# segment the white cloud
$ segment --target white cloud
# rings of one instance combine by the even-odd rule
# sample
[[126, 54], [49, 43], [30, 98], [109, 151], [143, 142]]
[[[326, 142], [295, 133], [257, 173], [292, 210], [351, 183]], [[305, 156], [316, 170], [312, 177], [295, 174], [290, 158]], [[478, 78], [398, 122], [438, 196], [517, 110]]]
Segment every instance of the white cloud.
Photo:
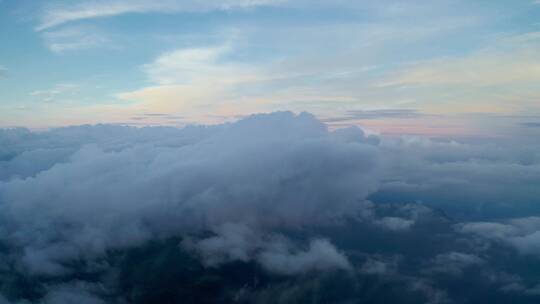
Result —
[[205, 264], [209, 266], [217, 266], [221, 264], [233, 261], [240, 261], [247, 262], [253, 259], [255, 252], [262, 243], [261, 236], [247, 226], [240, 224], [226, 223], [213, 230], [218, 235], [195, 242], [190, 239], [183, 240], [183, 245], [186, 249], [194, 251], [202, 257]]
[[268, 80], [270, 76], [264, 74], [259, 68], [242, 63], [229, 61], [223, 58], [235, 51], [229, 42], [220, 45], [194, 48], [185, 48], [163, 53], [150, 63], [143, 65], [142, 68], [152, 85], [134, 91], [118, 93], [116, 96], [121, 99], [138, 101], [135, 107], [146, 107], [165, 112], [188, 111], [196, 111], [198, 107], [211, 105], [216, 109], [220, 106], [234, 106], [234, 102], [241, 102], [241, 96], [235, 93], [236, 86], [252, 84], [261, 81]]
[[[233, 30], [218, 32], [216, 36], [224, 36], [222, 44], [179, 49], [164, 53], [142, 67], [152, 85], [129, 92], [121, 92], [117, 96], [121, 98], [144, 103], [149, 107], [157, 107], [162, 111], [189, 111], [204, 113], [228, 106], [238, 109], [246, 106], [255, 108], [255, 111], [284, 110], [302, 111], [307, 110], [316, 113], [333, 113], [343, 108], [351, 109], [380, 108], [382, 102], [389, 108], [401, 106], [405, 99], [414, 108], [418, 108], [417, 100], [422, 95], [411, 94], [411, 98], [403, 98], [404, 91], [374, 87], [386, 74], [401, 65], [384, 63], [388, 60], [388, 50], [402, 48], [411, 50], [419, 45], [465, 26], [454, 20], [443, 20], [435, 27], [416, 24], [405, 29], [400, 24], [349, 22], [339, 22], [321, 25], [279, 25], [268, 27], [237, 28]], [[236, 54], [256, 53], [261, 51], [268, 52], [263, 60], [247, 58]], [[327, 53], [328, 45], [332, 45], [332, 54]], [[206, 105], [203, 111], [199, 105]]]
[[82, 20], [114, 16], [130, 13], [143, 13], [156, 12], [163, 13], [182, 12], [205, 11], [220, 10], [239, 9], [265, 5], [270, 5], [282, 2], [278, 0], [255, 0], [191, 1], [170, 0], [158, 1], [142, 0], [128, 1], [124, 0], [104, 1], [97, 0], [95, 1], [85, 1], [69, 5], [50, 5], [46, 7], [42, 14], [40, 23], [35, 29], [40, 31], [67, 23]]
[[75, 50], [98, 48], [110, 48], [115, 46], [108, 37], [94, 29], [86, 27], [70, 27], [57, 30], [43, 32], [42, 36], [48, 49], [55, 53], [62, 53]]
[[268, 249], [260, 254], [258, 259], [264, 268], [272, 272], [284, 275], [296, 275], [308, 272], [318, 271], [341, 270], [345, 270], [349, 271], [352, 269], [350, 264], [346, 257], [335, 248], [328, 240], [321, 239], [311, 241], [307, 250], [303, 251], [292, 251], [281, 244], [276, 244], [270, 243]]
[[464, 54], [424, 59], [406, 64], [387, 73], [384, 79], [379, 79], [373, 87], [382, 90], [395, 90], [407, 95], [414, 96], [417, 104], [421, 104], [425, 110], [434, 113], [470, 113], [474, 112], [491, 113], [526, 111], [540, 111], [536, 101], [540, 96], [536, 85], [540, 80], [540, 60], [537, 55], [540, 49], [540, 41], [538, 32], [529, 32], [519, 34], [498, 36], [483, 43], [484, 47], [478, 47]]
[[315, 239], [310, 242], [308, 248], [302, 249], [282, 235], [263, 233], [252, 229], [245, 225], [227, 223], [214, 229], [216, 236], [196, 241], [187, 240], [182, 243], [184, 247], [195, 252], [202, 257], [206, 265], [214, 267], [227, 262], [236, 261], [248, 262], [253, 261], [258, 263], [269, 272], [284, 275], [296, 275], [308, 272], [338, 270], [351, 270], [351, 266], [347, 258], [334, 247], [328, 240], [320, 239]]
[[219, 58], [230, 51], [230, 47], [226, 45], [221, 46], [200, 48], [193, 48], [181, 49], [165, 53], [156, 58], [152, 63], [144, 65], [143, 68], [152, 82], [162, 85], [183, 84], [195, 82], [201, 78], [217, 81], [227, 81], [227, 76], [231, 76], [231, 80], [235, 78], [231, 73], [234, 68], [229, 64], [218, 63]]
[[523, 218], [513, 219], [502, 223], [494, 222], [479, 222], [465, 223], [457, 226], [458, 230], [462, 232], [476, 235], [490, 240], [504, 243], [515, 248], [523, 254], [540, 255], [540, 217], [527, 217]]
[[536, 82], [540, 80], [540, 61], [534, 50], [522, 50], [524, 51], [512, 52], [509, 54], [488, 52], [484, 53], [482, 52], [461, 58], [448, 58], [419, 63], [400, 73], [395, 78], [380, 85], [387, 86], [423, 86], [450, 85], [487, 86], [506, 85], [515, 83]]
[[473, 223], [466, 223], [459, 227], [460, 231], [467, 233], [472, 233], [491, 239], [504, 239], [517, 234], [518, 232], [517, 228], [510, 225], [500, 223], [488, 222], [477, 222]]
[[30, 92], [30, 96], [38, 98], [42, 101], [47, 102], [51, 102], [67, 96], [72, 95], [79, 89], [79, 85], [70, 83], [62, 83], [54, 86], [53, 88], [44, 90], [38, 90]]

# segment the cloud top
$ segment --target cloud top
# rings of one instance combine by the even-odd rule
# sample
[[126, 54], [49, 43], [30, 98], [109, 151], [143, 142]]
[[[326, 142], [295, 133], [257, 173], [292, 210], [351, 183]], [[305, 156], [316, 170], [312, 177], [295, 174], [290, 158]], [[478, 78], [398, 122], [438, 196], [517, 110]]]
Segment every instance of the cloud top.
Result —
[[[218, 297], [241, 299], [247, 303], [277, 297], [287, 302], [317, 298], [323, 302], [344, 302], [364, 297], [375, 304], [389, 298], [398, 304], [404, 295], [413, 302], [443, 303], [469, 297], [461, 291], [473, 288], [478, 299], [521, 297], [527, 303], [537, 295], [537, 274], [522, 270], [519, 265], [539, 263], [540, 219], [536, 217], [540, 163], [538, 148], [479, 142], [435, 141], [423, 138], [368, 135], [358, 127], [331, 130], [309, 113], [280, 112], [250, 116], [233, 123], [210, 126], [136, 128], [110, 125], [80, 126], [33, 132], [23, 129], [0, 129], [0, 275], [9, 279], [0, 282], [0, 292], [9, 300], [26, 300], [55, 303], [70, 302], [105, 303], [123, 300], [142, 303], [186, 297], [178, 288], [185, 288], [199, 297], [210, 288], [224, 288]], [[178, 290], [179, 294], [150, 296], [158, 290]], [[20, 278], [34, 280], [27, 287]]]

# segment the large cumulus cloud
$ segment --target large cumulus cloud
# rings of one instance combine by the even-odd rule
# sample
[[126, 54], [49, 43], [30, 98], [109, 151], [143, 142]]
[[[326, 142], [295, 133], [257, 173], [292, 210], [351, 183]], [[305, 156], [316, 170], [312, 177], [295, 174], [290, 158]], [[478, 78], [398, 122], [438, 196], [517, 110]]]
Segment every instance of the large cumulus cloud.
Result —
[[[377, 152], [358, 129], [349, 134], [329, 133], [323, 125], [306, 113], [295, 118], [289, 112], [270, 115], [253, 117], [234, 124], [212, 128], [210, 135], [190, 139], [190, 129], [179, 133], [176, 143], [164, 143], [160, 136], [170, 136], [167, 132], [150, 141], [139, 143], [130, 136], [133, 130], [102, 129], [107, 139], [81, 146], [65, 160], [26, 178], [13, 177], [0, 184], [3, 239], [19, 250], [21, 266], [32, 273], [54, 275], [68, 270], [61, 264], [73, 259], [98, 257], [108, 250], [132, 246], [154, 237], [165, 237], [231, 222], [238, 222], [260, 229], [308, 225], [330, 221], [345, 214], [350, 215], [357, 213], [358, 203], [377, 187]], [[118, 139], [110, 140], [111, 133], [121, 134]], [[127, 142], [121, 142], [127, 132]]]
[[[540, 281], [539, 275], [496, 261], [503, 254], [519, 263], [531, 258], [537, 263], [540, 226], [537, 217], [503, 218], [531, 214], [539, 207], [534, 203], [540, 192], [540, 152], [535, 145], [519, 147], [479, 142], [436, 141], [420, 138], [391, 138], [367, 135], [359, 127], [331, 131], [311, 115], [281, 112], [252, 116], [234, 123], [212, 126], [194, 126], [183, 128], [134, 128], [108, 125], [69, 127], [42, 132], [14, 129], [0, 130], [0, 288], [7, 298], [0, 301], [89, 302], [148, 302], [151, 294], [126, 292], [141, 282], [131, 263], [153, 268], [158, 274], [168, 268], [155, 261], [165, 261], [202, 280], [174, 296], [181, 297], [202, 287], [229, 286], [220, 296], [239, 301], [261, 302], [271, 296], [289, 302], [313, 293], [333, 303], [370, 295], [372, 303], [384, 300], [384, 286], [394, 286], [393, 291], [410, 294], [410, 302], [443, 303], [466, 298], [448, 281], [468, 277], [470, 285], [486, 292], [477, 296], [486, 300], [495, 293], [499, 299], [518, 294], [531, 300]], [[348, 287], [335, 294], [327, 294], [313, 286], [324, 286], [333, 279]], [[211, 283], [209, 275], [227, 278], [227, 283]], [[31, 292], [21, 292], [25, 283], [33, 287]], [[184, 282], [180, 273], [173, 280]], [[249, 284], [237, 278], [252, 278]], [[190, 262], [199, 266], [186, 268]], [[231, 275], [241, 270], [243, 275]]]

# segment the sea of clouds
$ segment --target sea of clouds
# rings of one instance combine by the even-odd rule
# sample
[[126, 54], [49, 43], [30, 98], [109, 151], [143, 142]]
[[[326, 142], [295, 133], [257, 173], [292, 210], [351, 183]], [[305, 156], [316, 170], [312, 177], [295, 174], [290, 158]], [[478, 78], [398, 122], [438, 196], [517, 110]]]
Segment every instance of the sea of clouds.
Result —
[[[308, 113], [279, 112], [251, 116], [234, 123], [211, 126], [137, 128], [111, 125], [67, 127], [38, 132], [21, 129], [0, 129], [0, 303], [144, 303], [143, 296], [125, 293], [135, 266], [155, 263], [157, 257], [144, 248], [155, 245], [165, 262], [155, 272], [174, 267], [170, 255], [181, 254], [197, 265], [197, 277], [226, 269], [218, 274], [223, 278], [220, 302], [254, 303], [304, 302], [307, 296], [320, 302], [348, 303], [352, 302], [435, 303], [503, 303], [516, 298], [522, 303], [538, 303], [540, 292], [540, 147], [533, 144], [520, 146], [488, 141], [433, 140], [419, 137], [391, 137], [368, 135], [358, 127], [332, 130]], [[250, 265], [264, 283], [230, 277], [233, 270]], [[328, 277], [334, 274], [349, 285], [328, 296]], [[133, 265], [124, 262], [139, 252]]]

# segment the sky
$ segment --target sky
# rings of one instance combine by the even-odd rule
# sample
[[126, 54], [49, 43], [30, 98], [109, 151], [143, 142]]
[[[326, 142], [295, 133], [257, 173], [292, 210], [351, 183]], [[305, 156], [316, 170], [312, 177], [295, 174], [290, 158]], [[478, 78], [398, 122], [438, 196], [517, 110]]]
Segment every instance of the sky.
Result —
[[540, 2], [532, 0], [490, 1], [443, 0], [439, 1], [390, 1], [225, 0], [220, 1], [164, 0], [59, 1], [0, 0], [0, 127], [23, 127], [38, 129], [71, 125], [110, 123], [136, 126], [157, 125], [215, 124], [238, 119], [250, 114], [283, 110], [310, 112], [332, 127], [359, 125], [376, 133], [439, 136], [469, 136], [502, 137], [517, 134], [528, 136], [538, 134], [540, 121]]

